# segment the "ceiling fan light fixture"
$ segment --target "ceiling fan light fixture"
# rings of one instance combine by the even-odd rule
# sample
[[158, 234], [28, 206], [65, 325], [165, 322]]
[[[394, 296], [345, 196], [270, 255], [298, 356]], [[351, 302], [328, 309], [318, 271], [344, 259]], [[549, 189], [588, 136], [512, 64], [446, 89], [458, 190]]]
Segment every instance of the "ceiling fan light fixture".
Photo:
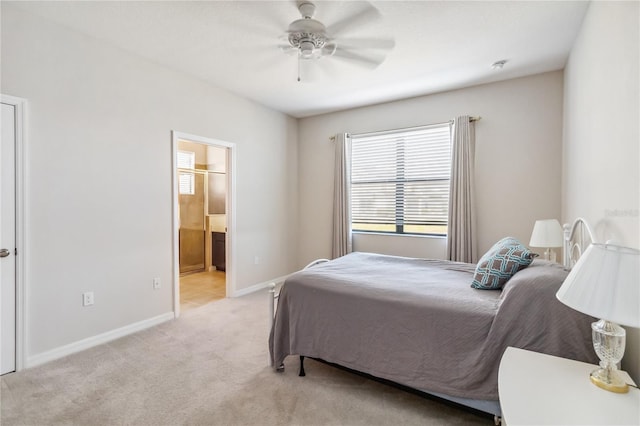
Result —
[[325, 44], [328, 38], [322, 33], [296, 32], [290, 32], [288, 36], [288, 40], [291, 46], [300, 49], [303, 44], [308, 46], [309, 44], [318, 49], [322, 48]]
[[309, 41], [302, 41], [299, 48], [300, 56], [303, 59], [309, 59], [313, 58], [314, 54], [315, 46], [313, 42]]

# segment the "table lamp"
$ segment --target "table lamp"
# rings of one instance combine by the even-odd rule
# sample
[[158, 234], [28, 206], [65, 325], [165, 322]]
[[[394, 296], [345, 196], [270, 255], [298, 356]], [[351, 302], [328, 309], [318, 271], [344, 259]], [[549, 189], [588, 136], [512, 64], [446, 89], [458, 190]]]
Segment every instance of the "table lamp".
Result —
[[640, 327], [640, 251], [611, 244], [595, 244], [590, 245], [575, 265], [556, 294], [558, 300], [575, 310], [601, 319], [591, 324], [594, 349], [600, 360], [600, 368], [591, 372], [590, 379], [596, 385], [611, 392], [628, 393], [628, 386], [620, 376], [617, 369], [617, 365], [625, 354], [626, 332], [619, 324], [634, 327]]
[[536, 220], [529, 244], [532, 247], [539, 247], [546, 248], [544, 255], [545, 260], [555, 261], [555, 253], [550, 249], [554, 247], [563, 247], [563, 232], [560, 223], [555, 219], [548, 219], [544, 220]]

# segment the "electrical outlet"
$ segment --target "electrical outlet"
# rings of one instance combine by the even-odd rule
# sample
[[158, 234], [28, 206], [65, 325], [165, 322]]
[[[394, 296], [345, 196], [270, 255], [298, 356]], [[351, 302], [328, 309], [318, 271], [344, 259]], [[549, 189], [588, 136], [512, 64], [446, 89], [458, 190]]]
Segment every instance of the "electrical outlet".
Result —
[[86, 292], [84, 293], [83, 294], [83, 306], [90, 306], [94, 304], [94, 293], [92, 292]]
[[159, 289], [161, 286], [160, 278], [156, 277], [154, 278], [153, 279], [153, 289]]

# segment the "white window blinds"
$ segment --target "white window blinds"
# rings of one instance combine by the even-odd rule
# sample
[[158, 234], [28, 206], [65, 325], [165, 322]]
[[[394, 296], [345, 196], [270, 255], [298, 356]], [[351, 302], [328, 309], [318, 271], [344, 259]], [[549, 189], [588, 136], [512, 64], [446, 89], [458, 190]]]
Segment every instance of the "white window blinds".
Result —
[[177, 151], [177, 168], [182, 169], [195, 169], [195, 152], [187, 151]]
[[[184, 170], [180, 170], [178, 178], [179, 182], [179, 194], [188, 195], [195, 195], [195, 177], [194, 173], [185, 172]], [[195, 153], [188, 151], [177, 151], [177, 169], [195, 169]]]
[[430, 234], [445, 235], [447, 230], [451, 149], [450, 123], [444, 123], [425, 127], [358, 135], [352, 135], [352, 168], [351, 189], [352, 227], [354, 231]]
[[179, 194], [186, 195], [195, 195], [195, 175], [192, 173], [185, 173], [181, 172], [179, 175]]

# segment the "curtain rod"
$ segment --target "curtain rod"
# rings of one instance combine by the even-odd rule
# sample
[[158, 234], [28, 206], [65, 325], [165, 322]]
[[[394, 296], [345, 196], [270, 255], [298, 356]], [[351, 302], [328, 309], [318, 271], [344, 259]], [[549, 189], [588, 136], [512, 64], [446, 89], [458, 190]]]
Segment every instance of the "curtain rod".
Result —
[[[407, 128], [393, 129], [378, 131], [374, 132], [362, 133], [356, 134], [359, 136], [369, 136], [385, 134], [386, 133], [400, 131], [398, 130], [407, 131], [418, 130], [440, 125], [447, 124], [453, 124], [455, 120], [450, 120], [445, 122], [437, 123], [427, 125], [417, 126]], [[482, 117], [480, 116], [470, 116], [470, 122], [480, 121]], [[335, 141], [335, 135], [328, 138], [332, 141]]]

